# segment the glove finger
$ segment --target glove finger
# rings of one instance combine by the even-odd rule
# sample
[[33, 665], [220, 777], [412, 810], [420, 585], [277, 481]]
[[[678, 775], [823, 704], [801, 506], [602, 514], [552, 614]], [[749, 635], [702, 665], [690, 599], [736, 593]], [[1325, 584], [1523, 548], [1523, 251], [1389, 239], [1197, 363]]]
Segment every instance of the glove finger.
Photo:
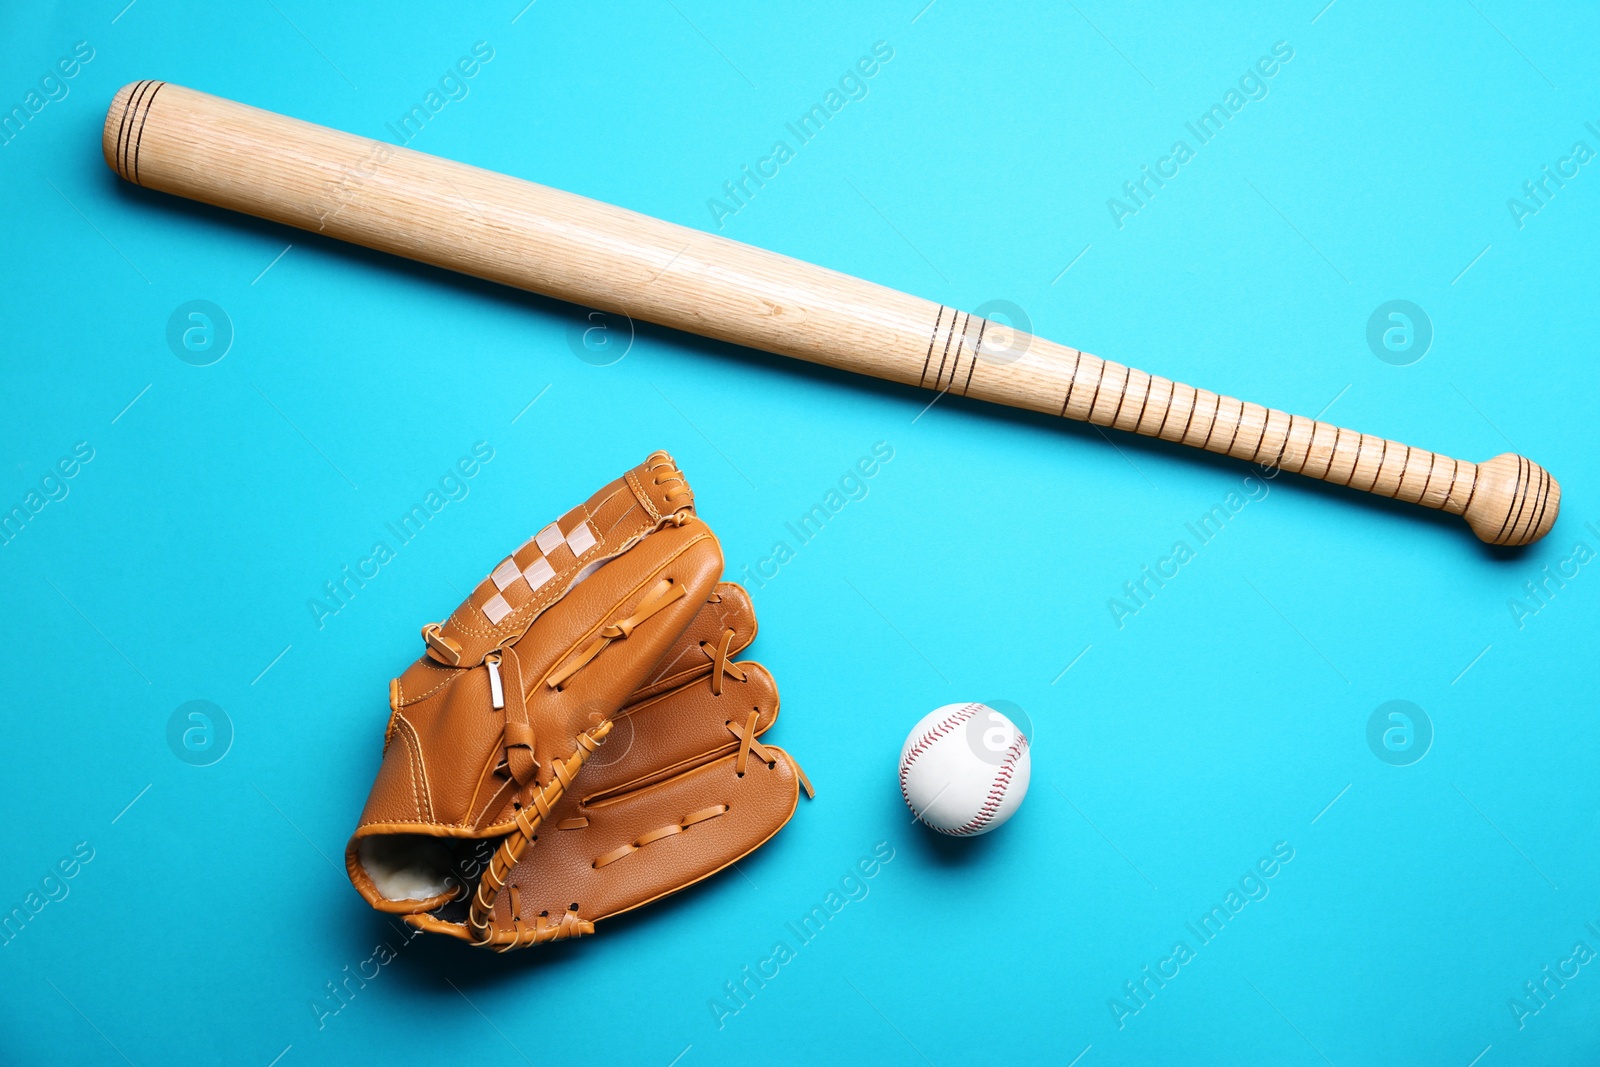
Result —
[[728, 665], [743, 677], [724, 677], [720, 695], [715, 694], [707, 678], [627, 706], [614, 717], [612, 730], [586, 767], [581, 781], [552, 815], [552, 820], [563, 817], [573, 805], [603, 803], [608, 797], [634, 789], [735, 750], [751, 715], [756, 716], [756, 737], [771, 727], [779, 713], [779, 693], [771, 674], [759, 663], [749, 661]]
[[576, 815], [553, 819], [556, 829], [544, 829], [535, 848], [512, 872], [508, 891], [501, 894], [493, 938], [504, 948], [591, 931], [594, 922], [625, 912], [702, 880], [760, 847], [788, 822], [797, 806], [801, 773], [785, 751], [763, 745], [770, 760], [749, 759], [742, 774], [736, 771], [737, 755], [729, 754], [595, 804], [575, 804]]
[[686, 684], [702, 676], [711, 670], [726, 634], [733, 631], [723, 655], [732, 656], [744, 651], [754, 641], [758, 628], [753, 606], [747, 591], [737, 583], [724, 581], [719, 584], [678, 642], [667, 653], [648, 679], [629, 699], [629, 703], [635, 703]]

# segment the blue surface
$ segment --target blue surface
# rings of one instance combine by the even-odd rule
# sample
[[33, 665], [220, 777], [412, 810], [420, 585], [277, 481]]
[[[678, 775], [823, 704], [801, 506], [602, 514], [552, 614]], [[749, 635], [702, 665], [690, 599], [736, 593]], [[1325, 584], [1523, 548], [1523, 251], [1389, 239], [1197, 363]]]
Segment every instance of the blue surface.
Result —
[[[11, 6], [0, 18], [0, 104], [39, 107], [0, 146], [5, 324], [0, 509], [38, 507], [0, 547], [8, 670], [0, 906], [25, 909], [0, 946], [0, 1058], [9, 1063], [618, 1062], [1479, 1064], [1596, 1063], [1600, 1051], [1600, 793], [1594, 669], [1600, 584], [1594, 338], [1600, 163], [1570, 160], [1575, 141], [1600, 151], [1599, 15], [1586, 5], [1332, 3], [1171, 5], [937, 3], [773, 5], [676, 0], [602, 9], [556, 0], [461, 6], [102, 2]], [[657, 446], [680, 458], [737, 576], [789, 540], [794, 554], [754, 593], [785, 712], [773, 735], [800, 758], [821, 792], [773, 843], [734, 871], [569, 945], [505, 957], [403, 936], [359, 902], [338, 861], [376, 767], [389, 679], [418, 653], [417, 626], [442, 616], [506, 550]], [[620, 362], [578, 359], [582, 311], [127, 186], [100, 159], [101, 118], [116, 87], [157, 77], [378, 138], [478, 42], [493, 52], [410, 144], [805, 258], [968, 309], [997, 298], [1021, 304], [1039, 334], [1193, 383], [1477, 460], [1514, 449], [1545, 463], [1565, 487], [1560, 524], [1532, 550], [1486, 550], [1459, 521], [1123, 435], [926, 395], [642, 326]], [[1034, 723], [1033, 791], [1014, 821], [986, 839], [946, 843], [909, 824], [892, 773], [903, 732], [932, 706], [969, 698], [1013, 701]], [[737, 212], [707, 205], [881, 40], [893, 58]], [[320, 627], [309, 603], [434, 487], [447, 502], [422, 532]], [[880, 441], [894, 456], [808, 545], [786, 529]], [[1426, 355], [1368, 347], [1368, 317], [1392, 299], [1420, 306], [1433, 333]], [[787, 928], [880, 847], [893, 857], [808, 944]], [[1191, 155], [1150, 199], [1107, 205], [1180, 140]], [[1109, 603], [1183, 540], [1194, 556], [1142, 602]], [[1185, 128], [1237, 86], [1249, 98], [1207, 144]], [[196, 299], [220, 307], [233, 336], [223, 359], [185, 310]], [[742, 1002], [724, 998], [783, 941], [794, 955]], [[1578, 173], [1519, 212], [1508, 203], [1547, 165]], [[1185, 527], [1236, 490], [1237, 513], [1204, 545]], [[1190, 928], [1238, 888], [1237, 911], [1209, 942]], [[493, 452], [471, 480], [447, 477], [475, 445]], [[93, 57], [45, 81], [80, 40]]]

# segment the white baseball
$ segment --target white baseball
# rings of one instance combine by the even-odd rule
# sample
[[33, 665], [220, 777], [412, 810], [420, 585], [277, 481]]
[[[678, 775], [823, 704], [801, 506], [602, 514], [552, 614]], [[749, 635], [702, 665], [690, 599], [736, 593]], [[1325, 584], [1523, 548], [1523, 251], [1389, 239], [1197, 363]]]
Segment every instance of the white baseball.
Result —
[[1012, 817], [1026, 793], [1030, 776], [1029, 744], [1025, 735], [1003, 714], [981, 703], [950, 704], [932, 711], [914, 726], [902, 749], [899, 765], [899, 781], [903, 797], [915, 816], [932, 829], [951, 836], [971, 836], [989, 832]]

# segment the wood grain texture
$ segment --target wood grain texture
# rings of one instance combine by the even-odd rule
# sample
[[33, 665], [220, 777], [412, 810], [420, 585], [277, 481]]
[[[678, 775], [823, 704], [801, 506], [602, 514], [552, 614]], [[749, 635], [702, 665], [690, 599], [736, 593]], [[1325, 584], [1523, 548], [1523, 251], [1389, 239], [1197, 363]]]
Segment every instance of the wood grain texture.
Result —
[[1475, 464], [1171, 381], [859, 278], [544, 186], [285, 117], [168, 83], [144, 80], [121, 88], [108, 111], [102, 142], [108, 166], [129, 181], [556, 298], [815, 363], [1156, 437], [1463, 516], [1481, 540], [1525, 546], [1548, 532], [1559, 513], [1560, 487], [1541, 466], [1511, 453]]

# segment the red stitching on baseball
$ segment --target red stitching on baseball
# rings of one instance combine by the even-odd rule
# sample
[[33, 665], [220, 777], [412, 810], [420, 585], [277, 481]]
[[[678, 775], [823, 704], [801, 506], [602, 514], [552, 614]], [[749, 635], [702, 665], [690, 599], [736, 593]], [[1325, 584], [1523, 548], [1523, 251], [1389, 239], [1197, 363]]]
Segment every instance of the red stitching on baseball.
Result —
[[899, 773], [899, 781], [903, 798], [920, 822], [921, 816], [909, 796], [907, 788], [907, 773], [917, 758], [931, 747], [934, 742], [950, 733], [973, 716], [981, 705], [969, 703], [947, 717], [921, 735], [907, 753], [902, 762]]
[[1008, 749], [985, 803], [976, 816], [968, 823], [950, 833], [954, 836], [969, 836], [979, 831], [991, 821], [1008, 791], [1016, 761], [1028, 746], [1027, 738], [1019, 732], [1017, 737]]

